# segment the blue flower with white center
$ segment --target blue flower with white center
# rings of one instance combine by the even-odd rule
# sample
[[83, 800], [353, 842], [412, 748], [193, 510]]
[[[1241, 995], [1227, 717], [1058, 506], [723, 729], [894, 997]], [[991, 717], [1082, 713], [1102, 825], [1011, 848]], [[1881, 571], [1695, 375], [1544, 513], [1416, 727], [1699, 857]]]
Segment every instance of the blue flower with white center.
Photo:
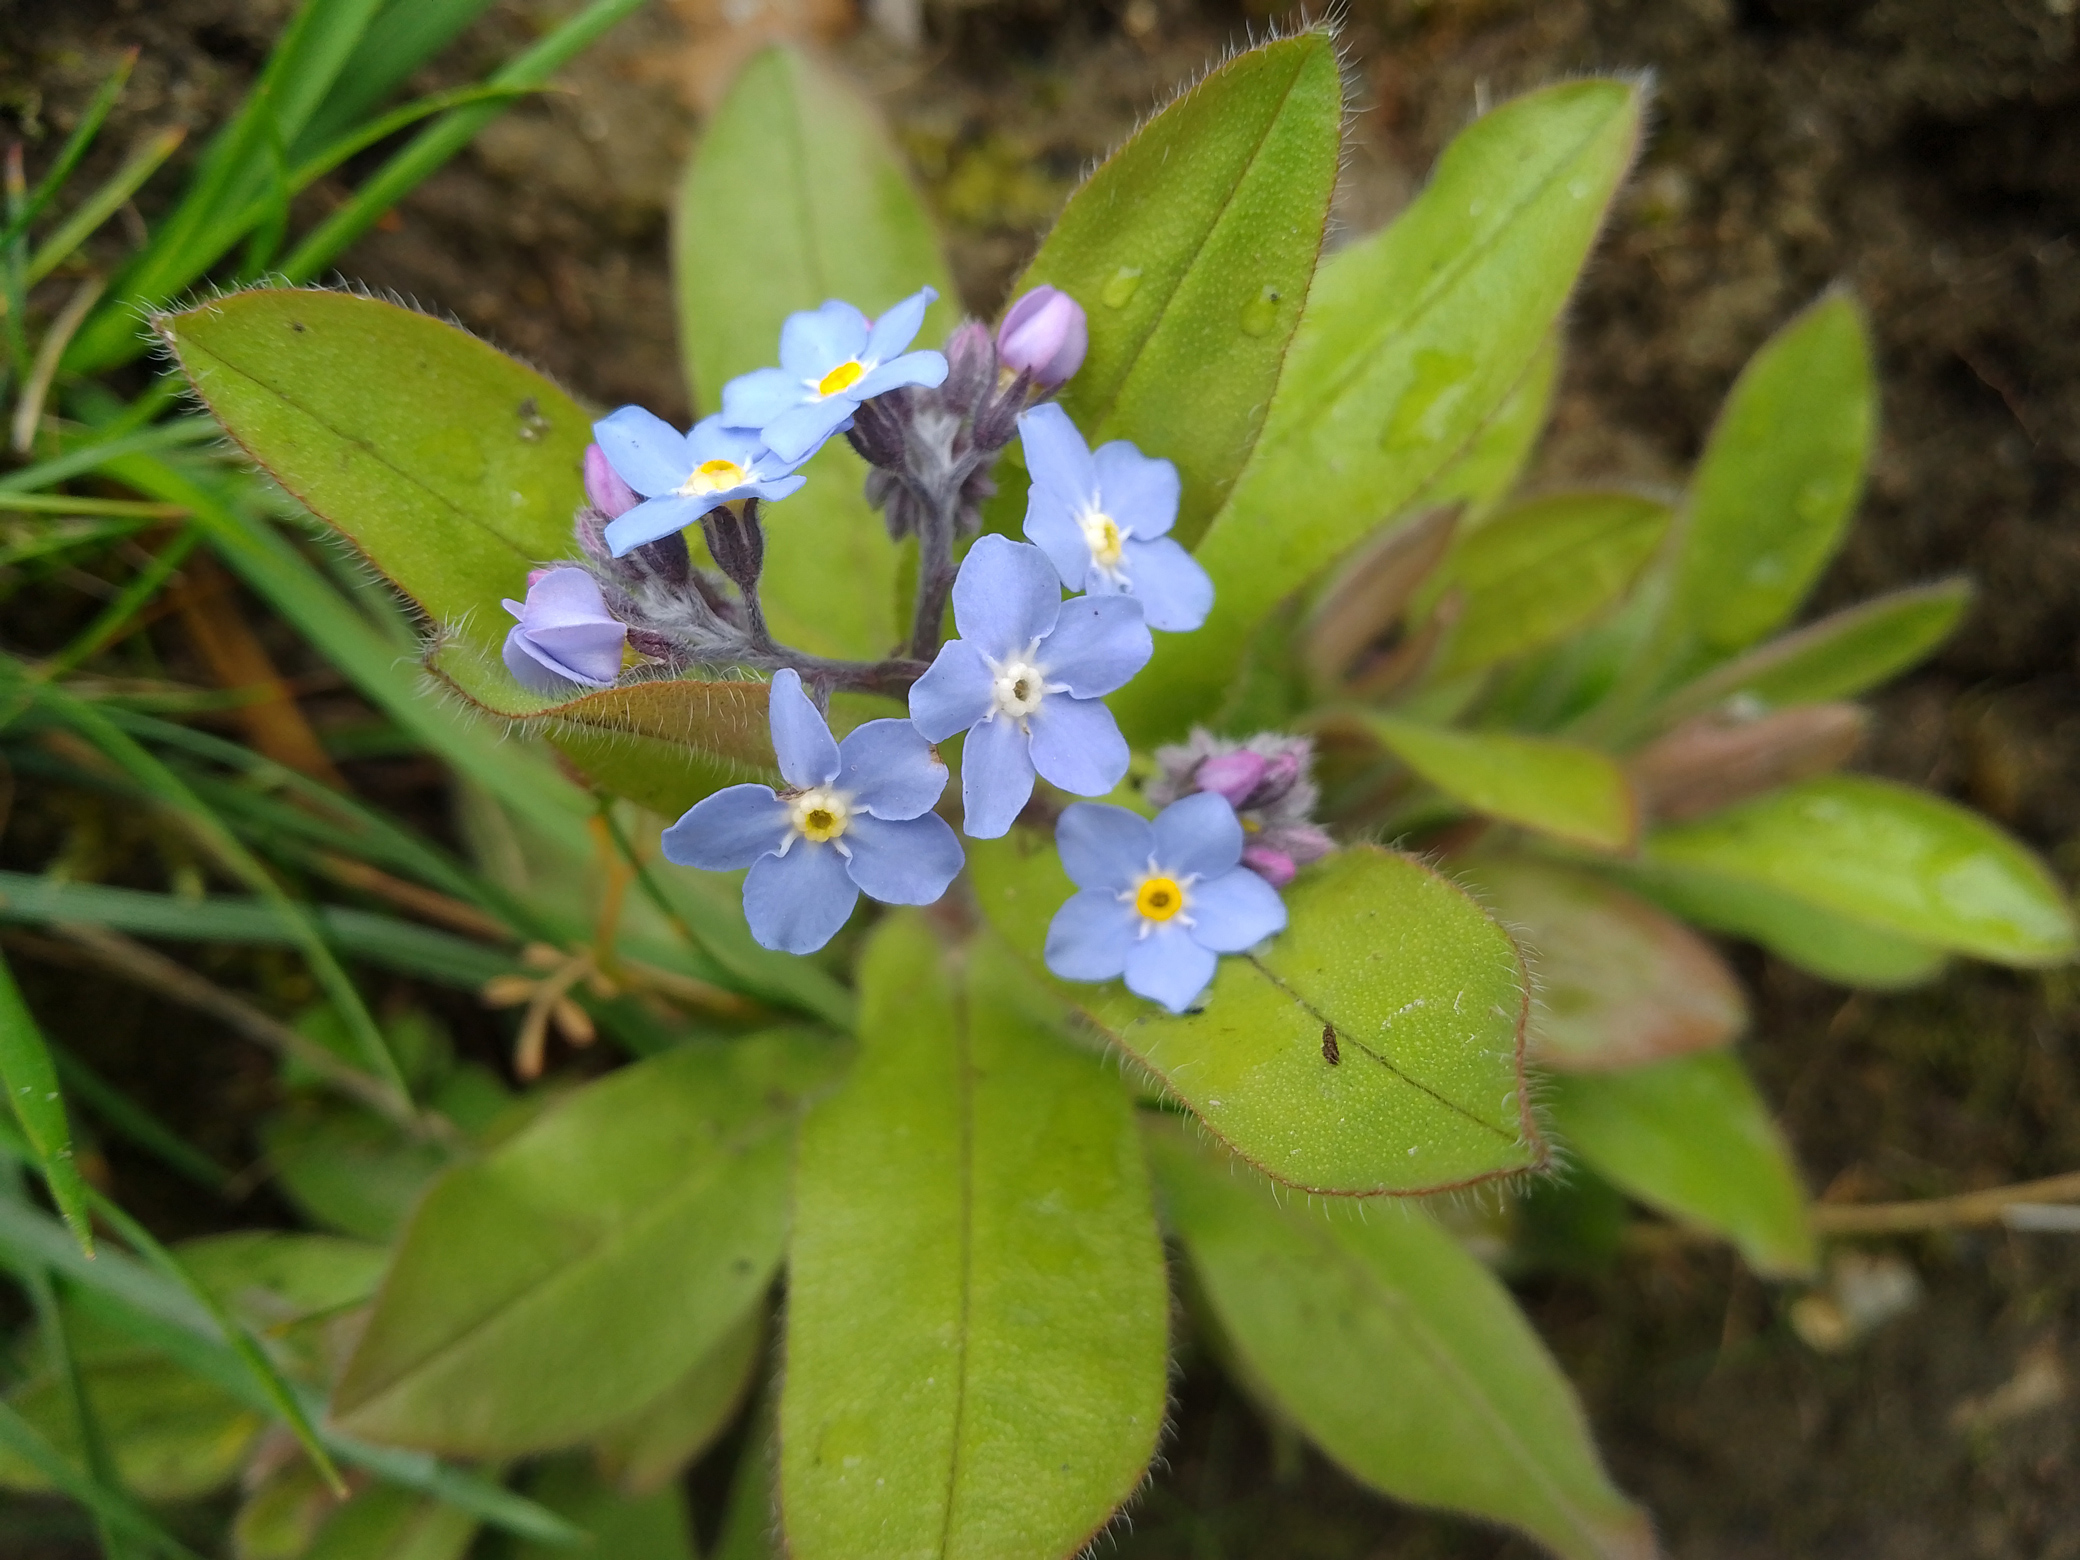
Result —
[[910, 691], [910, 714], [918, 730], [935, 743], [966, 730], [962, 762], [964, 832], [974, 838], [1004, 836], [1030, 796], [1036, 773], [1075, 795], [1104, 795], [1120, 782], [1128, 768], [1129, 750], [1101, 696], [1123, 686], [1150, 658], [1153, 646], [1138, 603], [1127, 597], [1083, 597], [1063, 602], [1053, 566], [1038, 548], [985, 534], [970, 548], [951, 591], [959, 637], [947, 643]]
[[740, 499], [782, 500], [799, 490], [806, 479], [793, 473], [801, 460], [785, 460], [767, 448], [755, 432], [726, 424], [719, 415], [700, 420], [684, 436], [644, 408], [629, 404], [594, 424], [594, 436], [614, 473], [646, 500], [613, 518], [604, 533], [614, 557], [622, 557], [636, 547], [682, 530], [713, 510]]
[[611, 687], [621, 675], [627, 628], [608, 612], [600, 586], [587, 570], [571, 566], [531, 572], [524, 603], [507, 599], [501, 604], [518, 621], [508, 634], [501, 654], [506, 666], [523, 686], [543, 695], [569, 695], [573, 684], [591, 688]]
[[725, 384], [721, 417], [731, 427], [757, 430], [767, 447], [788, 461], [804, 461], [834, 433], [846, 427], [860, 403], [903, 386], [938, 387], [949, 372], [945, 355], [929, 350], [906, 352], [937, 292], [927, 286], [872, 321], [852, 304], [832, 299], [815, 310], [791, 314], [783, 325], [780, 346], [781, 367], [757, 369]]
[[1094, 594], [1131, 594], [1142, 603], [1146, 622], [1154, 629], [1180, 633], [1201, 627], [1213, 603], [1214, 589], [1208, 574], [1168, 533], [1176, 517], [1181, 489], [1177, 470], [1170, 461], [1144, 456], [1130, 441], [1112, 441], [1092, 452], [1065, 412], [1053, 403], [1042, 403], [1021, 414], [1019, 429], [1031, 483], [1023, 532], [1047, 553], [1067, 590]]
[[1048, 968], [1061, 979], [1096, 982], [1122, 977], [1129, 990], [1178, 1014], [1191, 1006], [1213, 979], [1220, 954], [1242, 952], [1287, 926], [1286, 909], [1276, 890], [1240, 863], [1245, 833], [1232, 807], [1220, 795], [1204, 791], [1179, 799], [1151, 821], [1121, 807], [1083, 802], [1066, 807], [1057, 827], [1057, 844], [1064, 867], [1079, 891], [1060, 907], [1049, 926], [1044, 957]]
[[706, 797], [663, 833], [663, 854], [675, 864], [710, 870], [750, 869], [743, 890], [744, 911], [754, 939], [767, 948], [804, 955], [823, 947], [847, 921], [861, 892], [884, 903], [922, 905], [937, 902], [963, 864], [964, 855], [952, 828], [930, 811], [945, 787], [949, 772], [910, 722], [894, 718], [867, 722], [837, 742], [791, 668], [774, 674], [769, 693], [770, 731], [786, 791], [751, 783], [733, 786]]

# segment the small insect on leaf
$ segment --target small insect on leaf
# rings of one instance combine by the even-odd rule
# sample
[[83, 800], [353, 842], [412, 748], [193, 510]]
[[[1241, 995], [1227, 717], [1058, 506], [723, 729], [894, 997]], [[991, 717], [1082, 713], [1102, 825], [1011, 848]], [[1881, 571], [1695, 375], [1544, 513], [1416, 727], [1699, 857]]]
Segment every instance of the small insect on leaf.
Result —
[[1340, 1065], [1340, 1050], [1337, 1033], [1332, 1025], [1324, 1024], [1322, 1032], [1322, 1053], [1325, 1060], [1331, 1066]]

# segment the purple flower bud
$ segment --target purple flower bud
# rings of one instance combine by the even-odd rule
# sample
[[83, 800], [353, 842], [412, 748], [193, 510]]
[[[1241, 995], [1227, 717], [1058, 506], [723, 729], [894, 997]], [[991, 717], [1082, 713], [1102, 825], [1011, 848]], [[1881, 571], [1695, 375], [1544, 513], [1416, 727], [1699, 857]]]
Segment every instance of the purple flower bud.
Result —
[[1251, 806], [1266, 807], [1283, 798], [1300, 778], [1302, 757], [1301, 753], [1289, 748], [1270, 757], [1250, 800]]
[[595, 443], [588, 446], [584, 458], [584, 484], [591, 503], [611, 521], [644, 501], [615, 470], [602, 447]]
[[620, 674], [627, 627], [609, 614], [598, 582], [582, 568], [565, 566], [533, 573], [524, 603], [505, 599], [503, 605], [518, 621], [503, 646], [503, 660], [516, 679], [530, 689], [543, 694], [568, 694], [572, 683], [595, 688], [611, 687]]
[[1249, 750], [1240, 751], [1210, 756], [1198, 765], [1194, 778], [1198, 790], [1221, 794], [1233, 807], [1240, 809], [1263, 779], [1268, 762], [1263, 755]]
[[1073, 298], [1055, 288], [1043, 285], [1023, 295], [1011, 306], [998, 329], [997, 344], [1002, 361], [1014, 371], [1029, 372], [1038, 386], [1053, 391], [1073, 376], [1082, 365], [1089, 345], [1086, 314]]
[[1252, 844], [1244, 847], [1240, 857], [1241, 865], [1253, 872], [1274, 888], [1283, 888], [1293, 880], [1297, 871], [1296, 862], [1285, 853], [1260, 844]]

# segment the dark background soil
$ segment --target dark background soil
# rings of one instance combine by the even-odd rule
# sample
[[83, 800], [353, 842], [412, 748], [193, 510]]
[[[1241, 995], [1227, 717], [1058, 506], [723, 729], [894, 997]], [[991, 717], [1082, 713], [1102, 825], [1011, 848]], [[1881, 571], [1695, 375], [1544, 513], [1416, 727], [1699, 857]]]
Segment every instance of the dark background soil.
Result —
[[[1847, 282], [1871, 312], [1885, 393], [1885, 430], [1862, 520], [1815, 609], [1961, 570], [1980, 582], [1979, 607], [1936, 661], [1884, 696], [1868, 767], [1969, 800], [2045, 851], [2069, 883], [2080, 874], [2080, 91], [2074, 0], [1355, 0], [1343, 27], [1355, 110], [1341, 221], [1367, 232], [1406, 202], [1438, 148], [1486, 102], [1582, 70], [1652, 71], [1659, 108], [1645, 160], [1580, 291], [1562, 395], [1534, 482], [1679, 481], [1739, 365], [1773, 328], [1830, 283]], [[987, 315], [1073, 179], [1180, 80], [1270, 16], [1220, 0], [929, 0], [918, 50], [890, 41], [903, 22], [856, 29], [842, 0], [687, 1], [641, 14], [564, 77], [572, 94], [518, 108], [345, 259], [344, 273], [446, 311], [605, 404], [634, 399], [683, 419], [666, 264], [666, 201], [704, 103], [749, 42], [772, 33], [821, 36], [883, 103], [942, 220], [967, 304]], [[1925, 1286], [1919, 1306], [1838, 1355], [1815, 1353], [1787, 1325], [1787, 1300], [1710, 1247], [1636, 1248], [1582, 1272], [1525, 1278], [1519, 1292], [1581, 1389], [1619, 1481], [1651, 1507], [1675, 1556], [2080, 1558], [2080, 1448], [2068, 1378], [2080, 1332], [2080, 1239], [1980, 1231], [1890, 1243]], [[1961, 968], [1917, 994], [1855, 997], [1744, 950], [1759, 1014], [1746, 1050], [1818, 1191], [1864, 1199], [1934, 1195], [2080, 1167], [2080, 990], [2071, 977]], [[1214, 1371], [1189, 1368], [1156, 1482], [1106, 1544], [1137, 1558], [1525, 1556], [1526, 1542], [1374, 1499], [1309, 1454], [1279, 1447]], [[61, 129], [123, 43], [145, 45], [117, 136], [176, 120], [205, 127], [254, 70], [287, 8], [280, 0], [0, 0], [0, 114]], [[163, 1027], [156, 1066], [132, 1073], [120, 1047], [94, 1054], [232, 1159], [249, 1078], [215, 1035]], [[568, 6], [508, 0], [441, 65], [442, 83], [504, 55]], [[1998, 1388], [2035, 1370], [2037, 1407], [2003, 1415]], [[116, 1159], [124, 1196], [156, 1200], [149, 1167]], [[103, 1013], [105, 1032], [139, 1025], [136, 1005]], [[198, 1067], [224, 1086], [213, 1101], [191, 1084]]]

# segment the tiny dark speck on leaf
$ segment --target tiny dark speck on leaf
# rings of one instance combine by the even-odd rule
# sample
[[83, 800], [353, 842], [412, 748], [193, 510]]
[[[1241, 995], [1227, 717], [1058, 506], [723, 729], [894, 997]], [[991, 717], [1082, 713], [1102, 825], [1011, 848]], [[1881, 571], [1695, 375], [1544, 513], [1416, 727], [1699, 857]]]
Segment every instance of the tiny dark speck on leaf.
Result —
[[292, 320], [290, 323], [291, 330], [298, 333], [304, 333], [307, 328], [303, 322]]
[[523, 399], [516, 410], [519, 421], [519, 435], [525, 442], [538, 442], [551, 425], [542, 414], [535, 398], [531, 396]]
[[749, 1272], [752, 1265], [748, 1259], [740, 1257], [733, 1261], [732, 1265], [734, 1270], [740, 1273]]
[[1340, 1064], [1340, 1049], [1336, 1032], [1332, 1025], [1325, 1024], [1322, 1031], [1322, 1053], [1325, 1060], [1332, 1066]]

